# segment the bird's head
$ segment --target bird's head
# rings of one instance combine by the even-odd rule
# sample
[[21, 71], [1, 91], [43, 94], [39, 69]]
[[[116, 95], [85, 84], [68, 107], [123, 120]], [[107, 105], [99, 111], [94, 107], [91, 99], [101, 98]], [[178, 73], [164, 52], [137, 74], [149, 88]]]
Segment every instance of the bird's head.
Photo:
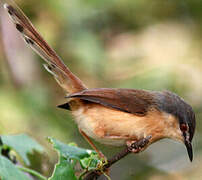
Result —
[[186, 145], [187, 151], [191, 162], [193, 158], [192, 144], [191, 144], [195, 130], [195, 114], [192, 109], [191, 106], [185, 103], [184, 106], [184, 110], [183, 114], [179, 114], [179, 125], [184, 141], [185, 147]]
[[195, 114], [191, 106], [188, 104], [181, 98], [175, 94], [171, 92], [167, 91], [165, 91], [158, 94], [157, 97], [159, 103], [158, 104], [158, 108], [162, 110], [167, 113], [172, 114], [176, 119], [179, 124], [178, 129], [181, 133], [180, 133], [183, 141], [186, 147], [189, 157], [190, 161], [194, 160], [193, 159], [193, 154], [192, 145], [191, 143], [194, 135], [195, 129], [195, 125], [196, 123], [195, 118]]

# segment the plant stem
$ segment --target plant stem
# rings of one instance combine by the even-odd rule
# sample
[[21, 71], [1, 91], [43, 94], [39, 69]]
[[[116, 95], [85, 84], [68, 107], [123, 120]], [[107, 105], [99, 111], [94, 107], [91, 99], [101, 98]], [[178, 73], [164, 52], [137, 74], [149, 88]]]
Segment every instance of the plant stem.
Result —
[[[129, 150], [127, 146], [126, 148], [125, 148], [119, 153], [114, 156], [108, 160], [108, 164], [105, 165], [104, 168], [106, 170], [109, 168], [115, 163], [126, 156], [132, 152], [130, 151]], [[102, 172], [101, 172], [93, 170], [92, 172], [91, 170], [83, 180], [97, 180], [99, 176], [100, 176], [104, 173]], [[108, 177], [105, 173], [105, 175], [107, 178], [108, 180]]]
[[35, 171], [31, 169], [25, 167], [19, 166], [17, 166], [19, 170], [20, 169], [22, 171], [26, 172], [40, 179], [41, 180], [48, 180], [46, 177]]
[[[131, 146], [132, 147], [127, 147], [125, 148], [119, 153], [114, 156], [110, 159], [108, 160], [108, 164], [107, 164], [103, 167], [106, 171], [109, 168], [115, 163], [123, 158], [129, 154], [130, 154], [132, 149], [137, 150], [140, 148], [142, 148], [148, 144], [151, 137], [152, 136], [148, 136], [145, 138], [141, 139], [138, 141], [134, 142]], [[83, 180], [96, 180], [104, 173], [97, 170], [93, 170], [91, 171], [87, 174]]]

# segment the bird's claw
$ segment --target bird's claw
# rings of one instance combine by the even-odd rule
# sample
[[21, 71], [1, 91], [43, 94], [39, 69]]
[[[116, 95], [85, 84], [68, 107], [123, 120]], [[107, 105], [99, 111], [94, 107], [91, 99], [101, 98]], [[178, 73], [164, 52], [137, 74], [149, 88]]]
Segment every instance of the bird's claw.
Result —
[[151, 135], [146, 137], [142, 139], [141, 139], [138, 141], [133, 141], [127, 142], [128, 149], [130, 152], [137, 153], [144, 149], [149, 142], [149, 140], [150, 140], [152, 136]]

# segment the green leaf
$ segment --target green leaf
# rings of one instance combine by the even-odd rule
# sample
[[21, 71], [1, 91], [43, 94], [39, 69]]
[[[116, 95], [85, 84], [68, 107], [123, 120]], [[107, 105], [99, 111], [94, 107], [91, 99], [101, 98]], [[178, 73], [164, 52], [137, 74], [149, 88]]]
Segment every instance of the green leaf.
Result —
[[0, 179], [3, 180], [29, 180], [31, 179], [27, 176], [16, 167], [11, 161], [6, 158], [2, 156], [0, 156]]
[[70, 145], [65, 144], [53, 138], [49, 138], [49, 140], [53, 145], [56, 150], [58, 150], [58, 151], [61, 155], [62, 156], [66, 158], [67, 159], [75, 159], [79, 160], [85, 158], [90, 157], [91, 154], [96, 154], [95, 152], [91, 150], [85, 149]]
[[59, 178], [60, 180], [70, 179], [76, 179], [74, 168], [75, 167], [75, 163], [78, 161], [83, 169], [84, 169], [83, 173], [80, 174], [80, 179], [82, 175], [85, 174], [86, 170], [90, 170], [95, 169], [100, 165], [102, 165], [102, 161], [99, 158], [98, 154], [94, 151], [77, 147], [75, 144], [76, 143], [65, 144], [53, 138], [49, 138], [49, 140], [53, 145], [54, 147], [58, 152], [60, 156], [60, 160], [58, 164], [56, 166], [54, 172], [52, 176], [49, 180], [56, 180]]
[[74, 174], [74, 170], [72, 165], [70, 161], [63, 157], [60, 157], [60, 159], [58, 163], [59, 164], [56, 164], [53, 174], [48, 180], [75, 180], [77, 179], [75, 175]]
[[97, 168], [98, 164], [102, 163], [101, 162], [100, 159], [96, 156], [90, 156], [92, 157], [82, 159], [81, 158], [80, 163], [83, 169], [93, 170]]
[[[49, 180], [59, 180], [57, 179], [63, 180], [70, 179], [74, 180], [78, 178], [76, 178], [74, 168], [76, 161], [80, 161], [79, 162], [83, 168], [84, 169], [86, 169], [86, 167], [90, 167], [88, 165], [92, 166], [93, 168], [97, 167], [97, 163], [91, 159], [97, 155], [97, 153], [91, 150], [80, 148], [75, 145], [75, 143], [71, 143], [68, 145], [61, 142], [53, 138], [49, 138], [49, 140], [53, 145], [55, 149], [59, 152], [60, 158], [58, 159], [60, 159], [59, 163], [55, 166], [55, 169], [52, 176]], [[82, 164], [82, 160], [84, 161]]]
[[19, 134], [21, 135], [4, 135], [0, 136], [2, 137], [3, 144], [7, 146], [17, 152], [22, 158], [26, 165], [30, 165], [30, 162], [27, 155], [30, 154], [32, 154], [34, 150], [41, 152], [44, 150], [43, 147], [34, 140], [28, 136], [24, 134]]

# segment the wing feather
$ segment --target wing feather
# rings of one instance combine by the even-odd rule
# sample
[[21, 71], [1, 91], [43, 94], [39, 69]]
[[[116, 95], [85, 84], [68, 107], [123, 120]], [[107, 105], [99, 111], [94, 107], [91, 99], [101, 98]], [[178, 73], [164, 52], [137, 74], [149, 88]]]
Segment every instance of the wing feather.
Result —
[[70, 95], [66, 98], [77, 98], [88, 101], [100, 104], [104, 106], [119, 110], [121, 111], [130, 113], [135, 114], [139, 116], [145, 116], [149, 108], [155, 104], [154, 99], [152, 95], [152, 92], [143, 90], [127, 89], [120, 89], [102, 88], [98, 88], [96, 89], [89, 89], [76, 93]]

